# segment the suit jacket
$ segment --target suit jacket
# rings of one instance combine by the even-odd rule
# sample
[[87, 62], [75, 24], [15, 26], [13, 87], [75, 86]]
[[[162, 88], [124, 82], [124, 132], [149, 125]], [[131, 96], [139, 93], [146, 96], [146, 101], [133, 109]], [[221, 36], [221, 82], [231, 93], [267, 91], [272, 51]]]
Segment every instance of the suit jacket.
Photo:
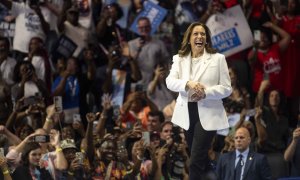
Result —
[[[226, 61], [224, 55], [218, 53], [214, 54], [209, 54], [205, 50], [202, 59], [203, 63], [199, 71], [193, 81], [198, 81], [206, 87], [205, 92], [207, 97], [197, 102], [200, 121], [202, 127], [206, 130], [215, 130], [228, 128], [229, 126], [225, 110], [223, 106], [222, 99], [230, 95], [232, 91], [230, 78]], [[189, 129], [189, 118], [187, 103], [188, 105], [188, 95], [185, 89], [186, 83], [190, 80], [191, 58], [191, 54], [187, 55], [189, 56], [181, 57], [177, 55], [173, 56], [173, 62], [171, 70], [166, 80], [167, 87], [171, 90], [179, 93], [174, 110], [172, 118], [172, 122], [177, 125], [187, 130]]]
[[[256, 153], [250, 150], [245, 164], [243, 176], [243, 180], [271, 180], [272, 178], [271, 174], [271, 170], [266, 157], [262, 154]], [[233, 180], [234, 178], [236, 152], [234, 151], [220, 155], [217, 165], [217, 172], [218, 180]]]

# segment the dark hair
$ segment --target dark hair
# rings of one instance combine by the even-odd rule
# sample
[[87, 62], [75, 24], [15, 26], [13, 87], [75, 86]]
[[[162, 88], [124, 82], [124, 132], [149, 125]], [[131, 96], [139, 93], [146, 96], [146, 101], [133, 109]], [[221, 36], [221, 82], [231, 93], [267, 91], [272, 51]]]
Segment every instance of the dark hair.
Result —
[[151, 117], [158, 116], [159, 118], [160, 123], [163, 123], [165, 120], [165, 118], [162, 112], [160, 111], [150, 111], [148, 114], [148, 116], [153, 116]]
[[273, 40], [272, 41], [273, 37], [273, 31], [269, 28], [264, 27], [260, 27], [259, 30], [262, 32], [260, 33], [264, 33], [264, 34], [267, 38], [268, 39], [270, 44], [268, 45], [272, 44]]
[[264, 98], [265, 102], [264, 104], [269, 107], [271, 107], [270, 104], [270, 103], [269, 99], [272, 92], [275, 91], [279, 94], [280, 102], [279, 100], [278, 110], [278, 114], [283, 115], [286, 113], [285, 104], [286, 104], [285, 101], [285, 97], [283, 93], [284, 92], [279, 91], [281, 90], [275, 89], [270, 89], [270, 90]]
[[41, 148], [41, 147], [38, 143], [34, 142], [30, 142], [26, 144], [23, 150], [21, 158], [24, 166], [29, 166], [29, 155], [31, 151]]
[[294, 0], [295, 2], [295, 15], [299, 15], [300, 13], [300, 1], [298, 0]]
[[30, 40], [30, 44], [32, 40], [36, 40], [40, 42], [39, 43], [43, 44], [44, 42], [42, 38], [35, 36], [36, 37], [32, 37]]
[[237, 70], [236, 66], [234, 66], [231, 64], [228, 65], [228, 71], [230, 68], [235, 75], [236, 77], [236, 86], [239, 90], [240, 92], [241, 90], [241, 86], [239, 82], [239, 77], [240, 77], [238, 73], [238, 68]]
[[143, 21], [141, 20], [145, 20], [148, 21], [151, 25], [151, 22], [149, 18], [144, 16], [140, 17], [139, 17], [137, 21], [138, 22]]
[[18, 62], [15, 66], [13, 75], [13, 79], [16, 83], [20, 82], [22, 77], [20, 75], [20, 67], [23, 65], [27, 65], [29, 69], [32, 69], [30, 70], [35, 71], [35, 69], [31, 62], [29, 61], [22, 61]]
[[16, 129], [15, 134], [19, 137], [21, 137], [21, 132], [26, 128], [28, 128], [28, 132], [29, 134], [28, 135], [35, 132], [34, 131], [34, 130], [30, 125], [26, 124], [22, 124], [24, 125], [19, 124], [19, 125]]
[[169, 124], [173, 126], [173, 123], [170, 121], [166, 121], [162, 123], [161, 126], [160, 130], [162, 133], [162, 130], [165, 126]]
[[109, 4], [106, 6], [104, 7], [107, 8], [110, 6], [116, 8], [117, 14], [117, 20], [119, 20], [123, 15], [124, 14], [122, 9], [118, 3], [114, 2], [114, 3]]
[[192, 30], [193, 32], [194, 27], [198, 26], [202, 26], [205, 30], [206, 36], [206, 41], [205, 48], [208, 53], [213, 54], [217, 53], [217, 50], [212, 47], [211, 34], [210, 30], [209, 29], [206, 25], [199, 22], [194, 22], [188, 27], [184, 34], [183, 40], [182, 41], [180, 50], [178, 51], [179, 57], [182, 57], [188, 55], [191, 51], [191, 47], [189, 43], [189, 41], [191, 36]]
[[32, 37], [30, 40], [28, 48], [29, 52], [30, 52], [32, 51], [31, 46], [32, 41], [34, 40], [38, 41], [39, 44], [38, 51], [36, 51], [35, 50], [34, 55], [43, 56], [48, 53], [43, 49], [44, 40], [39, 37]]
[[[300, 1], [298, 0], [294, 0], [295, 5], [294, 10], [292, 13], [294, 13], [292, 14], [296, 16], [300, 14]], [[288, 2], [289, 4], [288, 0], [281, 0], [281, 4], [286, 5], [284, 6], [288, 6]]]
[[8, 49], [9, 52], [10, 49], [10, 42], [8, 38], [6, 37], [1, 37], [0, 35], [0, 41], [4, 41], [7, 49]]

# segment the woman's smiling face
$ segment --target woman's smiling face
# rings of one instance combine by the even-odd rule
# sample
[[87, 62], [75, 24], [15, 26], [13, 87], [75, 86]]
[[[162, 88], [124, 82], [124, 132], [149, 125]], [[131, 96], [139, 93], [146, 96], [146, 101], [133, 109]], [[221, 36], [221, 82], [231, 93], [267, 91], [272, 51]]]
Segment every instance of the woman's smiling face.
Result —
[[29, 163], [34, 166], [38, 166], [40, 161], [41, 155], [41, 148], [37, 148], [39, 149], [32, 150], [29, 154], [28, 157], [29, 159]]
[[205, 28], [200, 25], [198, 25], [194, 27], [191, 34], [189, 44], [190, 42], [192, 53], [196, 55], [198, 54], [202, 54], [204, 51], [205, 46], [206, 42], [206, 33]]

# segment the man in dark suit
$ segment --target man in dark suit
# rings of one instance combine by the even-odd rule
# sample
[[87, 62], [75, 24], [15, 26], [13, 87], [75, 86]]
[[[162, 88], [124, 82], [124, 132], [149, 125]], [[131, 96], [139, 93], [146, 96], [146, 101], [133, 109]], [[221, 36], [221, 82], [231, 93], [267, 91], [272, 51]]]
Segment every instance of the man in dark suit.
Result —
[[217, 166], [217, 172], [218, 180], [271, 180], [271, 173], [269, 165], [265, 156], [261, 154], [251, 151], [249, 147], [251, 140], [249, 131], [246, 128], [242, 127], [237, 129], [235, 133], [234, 139], [235, 145], [236, 150], [225, 154], [222, 154], [219, 159]]

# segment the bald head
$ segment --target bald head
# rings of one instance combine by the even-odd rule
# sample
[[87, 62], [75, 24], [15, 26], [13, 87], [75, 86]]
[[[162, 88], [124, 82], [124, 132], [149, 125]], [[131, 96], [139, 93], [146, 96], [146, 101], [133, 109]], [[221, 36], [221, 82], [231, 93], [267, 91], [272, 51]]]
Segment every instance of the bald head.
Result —
[[238, 128], [235, 133], [234, 139], [236, 151], [237, 150], [241, 152], [244, 152], [249, 146], [251, 142], [250, 134], [247, 128], [243, 127], [239, 128]]

